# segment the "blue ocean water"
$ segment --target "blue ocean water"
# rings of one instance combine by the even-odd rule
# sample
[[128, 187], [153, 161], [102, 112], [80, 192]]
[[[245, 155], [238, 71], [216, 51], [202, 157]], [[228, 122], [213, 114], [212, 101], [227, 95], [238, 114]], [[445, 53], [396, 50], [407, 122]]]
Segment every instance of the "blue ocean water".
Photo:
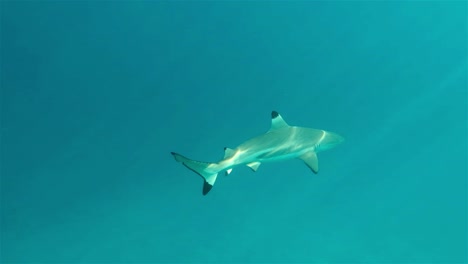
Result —
[[[1, 1], [1, 226], [0, 263], [189, 263], [296, 263], [467, 263], [467, 147], [467, 80], [467, 3], [463, 1], [349, 1], [251, 1], [175, 1]], [[173, 160], [171, 150], [201, 161], [215, 161], [223, 157], [223, 147], [233, 147], [269, 129], [271, 110], [277, 110], [289, 124], [329, 130], [345, 136], [346, 143], [319, 155], [320, 173], [315, 175], [299, 160], [262, 165], [255, 174], [247, 168], [235, 169], [229, 177], [220, 177], [207, 197], [201, 195], [202, 179]]]

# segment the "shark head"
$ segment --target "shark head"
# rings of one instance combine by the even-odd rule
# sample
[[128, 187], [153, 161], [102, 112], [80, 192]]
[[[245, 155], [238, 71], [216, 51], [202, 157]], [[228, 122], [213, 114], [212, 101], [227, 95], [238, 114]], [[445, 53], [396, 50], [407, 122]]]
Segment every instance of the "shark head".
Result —
[[323, 137], [319, 142], [316, 147], [316, 151], [322, 151], [330, 149], [335, 147], [340, 144], [344, 142], [344, 138], [336, 133], [325, 131]]

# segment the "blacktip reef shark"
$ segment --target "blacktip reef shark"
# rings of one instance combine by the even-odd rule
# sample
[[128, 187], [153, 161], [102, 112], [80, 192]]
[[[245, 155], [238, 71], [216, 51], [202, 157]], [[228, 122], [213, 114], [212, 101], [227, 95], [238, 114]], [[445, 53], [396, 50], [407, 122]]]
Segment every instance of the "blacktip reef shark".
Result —
[[286, 160], [297, 158], [302, 160], [316, 175], [319, 169], [317, 155], [318, 152], [330, 149], [343, 142], [344, 138], [337, 134], [323, 130], [293, 126], [287, 124], [278, 112], [272, 110], [271, 117], [271, 128], [265, 133], [246, 141], [234, 149], [224, 148], [225, 152], [224, 159], [218, 162], [204, 162], [192, 160], [172, 151], [171, 153], [175, 159], [199, 175], [204, 179], [203, 191], [202, 192], [204, 196], [211, 190], [217, 178], [219, 172], [225, 171], [226, 176], [230, 174], [234, 167], [245, 164], [256, 172], [261, 163], [268, 162]]

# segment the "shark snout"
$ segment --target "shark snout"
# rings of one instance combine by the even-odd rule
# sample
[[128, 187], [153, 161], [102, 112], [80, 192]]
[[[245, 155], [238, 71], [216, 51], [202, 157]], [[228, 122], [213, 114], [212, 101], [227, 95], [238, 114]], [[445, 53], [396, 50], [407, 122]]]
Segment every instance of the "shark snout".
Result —
[[335, 144], [333, 145], [337, 145], [340, 144], [344, 142], [344, 138], [341, 136], [335, 133], [331, 133], [330, 131], [330, 140], [329, 138], [330, 143]]
[[335, 144], [340, 144], [344, 142], [344, 138], [341, 136], [335, 133], [333, 133], [334, 141], [337, 143]]
[[341, 136], [335, 133], [331, 132], [326, 132], [326, 133], [324, 138], [320, 144], [320, 150], [325, 150], [333, 148], [338, 145], [344, 142], [344, 138]]

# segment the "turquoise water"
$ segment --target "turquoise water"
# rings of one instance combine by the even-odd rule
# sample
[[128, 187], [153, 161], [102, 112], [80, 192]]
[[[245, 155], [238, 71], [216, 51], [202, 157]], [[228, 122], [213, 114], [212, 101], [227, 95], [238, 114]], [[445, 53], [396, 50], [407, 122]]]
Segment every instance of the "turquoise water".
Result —
[[[140, 262], [163, 263], [209, 262], [214, 263], [306, 262], [325, 263], [467, 263], [467, 133], [467, 3], [462, 1], [334, 2], [175, 2], [1, 1], [1, 263], [131, 263]], [[198, 160], [215, 161], [223, 157], [223, 147], [233, 147], [269, 129], [271, 110], [277, 110], [289, 124], [329, 130], [345, 136], [346, 142], [334, 149], [319, 154], [320, 172], [316, 176], [299, 160], [262, 165], [255, 174], [246, 167], [235, 169], [229, 177], [220, 176], [208, 196], [201, 196], [202, 179], [173, 160], [171, 150]]]

